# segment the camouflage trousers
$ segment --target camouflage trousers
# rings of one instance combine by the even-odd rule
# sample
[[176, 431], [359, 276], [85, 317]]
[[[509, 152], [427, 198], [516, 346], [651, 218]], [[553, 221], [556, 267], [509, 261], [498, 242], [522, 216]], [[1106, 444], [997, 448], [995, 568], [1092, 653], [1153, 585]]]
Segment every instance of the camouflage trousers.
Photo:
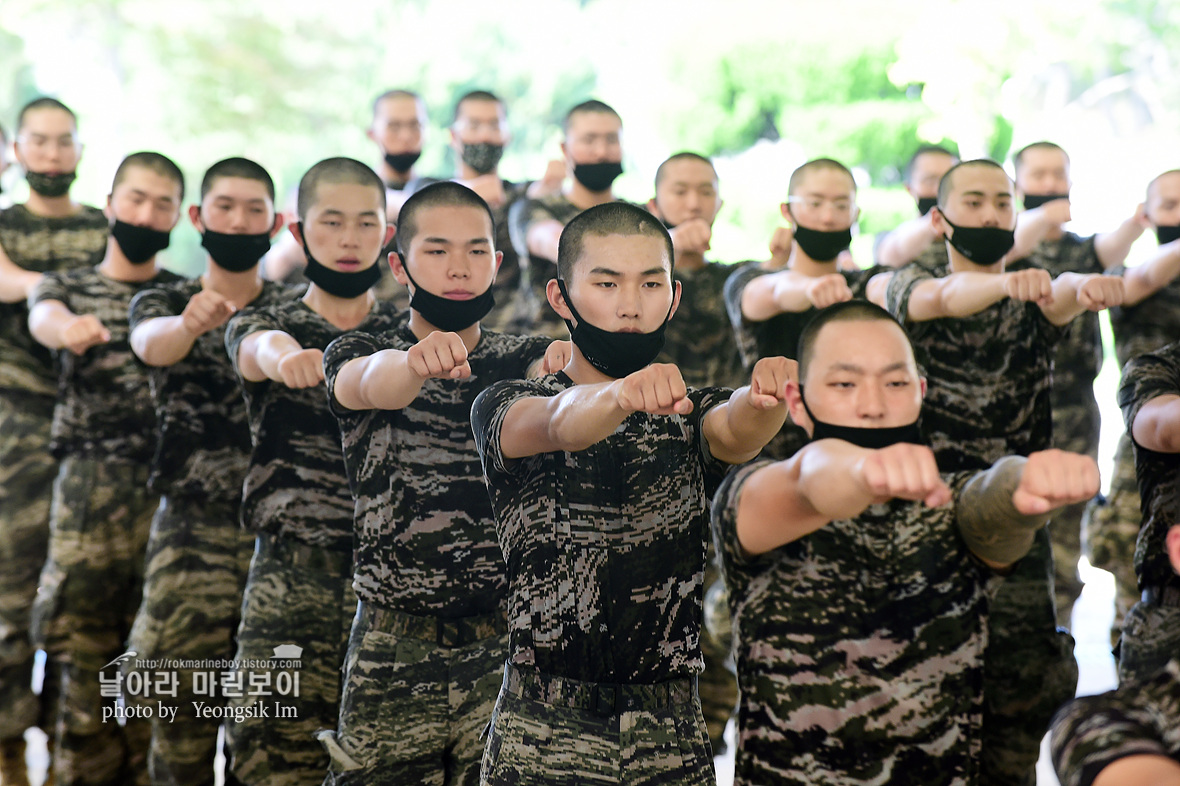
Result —
[[1117, 642], [1125, 616], [1139, 600], [1138, 583], [1134, 568], [1134, 554], [1142, 519], [1132, 443], [1125, 433], [1119, 439], [1114, 459], [1114, 470], [1107, 497], [1090, 505], [1085, 515], [1083, 537], [1087, 556], [1093, 566], [1114, 574], [1116, 591], [1112, 643]]
[[[1052, 543], [1054, 566], [1054, 583], [1058, 626], [1070, 628], [1072, 610], [1083, 588], [1078, 566], [1082, 553], [1082, 521], [1089, 502], [1079, 502], [1060, 509], [1053, 514], [1049, 527]], [[1090, 385], [1084, 400], [1064, 405], [1055, 405], [1052, 413], [1054, 447], [1097, 459], [1101, 416]]]
[[1119, 648], [1118, 674], [1120, 686], [1135, 681], [1146, 681], [1161, 671], [1168, 662], [1180, 653], [1180, 606], [1141, 601], [1133, 606], [1125, 621]]
[[1013, 786], [1017, 784], [1035, 784], [1035, 768], [1042, 740], [1057, 709], [1075, 694], [1079, 670], [1073, 656], [1073, 637], [1057, 628], [1052, 587], [1052, 556], [1047, 528], [1038, 530], [1032, 549], [1000, 584], [989, 610], [989, 639], [984, 658], [984, 710], [980, 786]]
[[493, 714], [483, 759], [480, 782], [489, 786], [503, 785], [572, 786], [590, 783], [641, 786], [716, 786], [716, 776], [696, 689], [691, 679], [679, 679], [656, 685], [604, 685], [554, 677], [508, 665]]
[[41, 571], [47, 555], [50, 504], [57, 463], [48, 450], [54, 402], [52, 397], [4, 391], [0, 396], [0, 740], [19, 737], [32, 725], [47, 724], [46, 707], [32, 689], [32, 676], [35, 650], [30, 641], [29, 621]]
[[60, 669], [60, 696], [51, 735], [55, 741], [54, 772], [58, 786], [147, 783], [146, 755], [151, 730], [144, 719], [118, 716], [117, 690], [104, 691], [102, 683], [112, 669], [104, 668], [122, 653], [142, 591], [144, 557], [151, 518], [159, 500], [146, 489], [147, 466], [71, 456], [63, 460], [54, 486], [48, 559], [43, 569], [32, 618], [33, 636], [46, 651], [50, 663]]
[[319, 734], [333, 761], [324, 786], [396, 786], [400, 784], [478, 784], [483, 747], [481, 733], [490, 719], [502, 678], [508, 643], [506, 618], [502, 613], [459, 621], [444, 621], [411, 615], [361, 602], [352, 628], [345, 667], [338, 731]]
[[230, 700], [228, 709], [238, 716], [226, 726], [233, 776], [248, 786], [317, 786], [323, 782], [330, 759], [315, 737], [316, 731], [337, 726], [342, 675], [350, 629], [357, 603], [352, 587], [351, 554], [333, 552], [270, 535], [260, 535], [247, 579], [238, 634], [237, 661], [265, 661], [277, 655], [276, 648], [301, 647], [298, 696], [285, 703], [294, 707], [294, 717], [280, 717], [273, 709], [274, 699], [251, 692]]
[[702, 629], [701, 646], [705, 667], [698, 679], [698, 691], [712, 749], [715, 755], [719, 755], [725, 750], [724, 729], [735, 713], [738, 696], [737, 676], [732, 657], [732, 623], [728, 603], [728, 594], [713, 557], [713, 550], [710, 542], [709, 557], [705, 573], [706, 594], [704, 608], [705, 624]]
[[[238, 505], [227, 503], [208, 503], [186, 496], [164, 496], [152, 522], [148, 543], [143, 596], [127, 645], [141, 660], [162, 661], [168, 659], [197, 660], [228, 662], [234, 657], [243, 591], [254, 546], [254, 536], [240, 526]], [[167, 672], [176, 676], [176, 696], [146, 696], [157, 709], [151, 719], [152, 735], [148, 764], [153, 786], [214, 786], [217, 735], [223, 720], [215, 717], [197, 717], [193, 701], [214, 702], [217, 698], [194, 690], [200, 683], [198, 669], [168, 667]], [[163, 716], [158, 710], [160, 703], [173, 708], [171, 719]], [[124, 667], [125, 674], [136, 668], [136, 660], [128, 660]]]

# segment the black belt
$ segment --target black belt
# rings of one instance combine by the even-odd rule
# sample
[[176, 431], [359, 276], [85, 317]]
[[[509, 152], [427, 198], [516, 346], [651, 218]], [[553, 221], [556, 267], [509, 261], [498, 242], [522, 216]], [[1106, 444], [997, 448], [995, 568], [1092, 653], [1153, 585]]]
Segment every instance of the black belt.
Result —
[[291, 566], [346, 576], [352, 576], [352, 551], [336, 551], [311, 545], [294, 540], [267, 533], [258, 535], [258, 550], [259, 554], [281, 561]]
[[441, 618], [417, 616], [361, 600], [358, 606], [358, 615], [369, 620], [372, 627], [389, 634], [435, 643], [440, 647], [455, 648], [508, 633], [506, 612], [502, 609], [487, 615], [458, 618]]
[[1143, 590], [1141, 598], [1143, 603], [1150, 605], [1155, 605], [1167, 607], [1180, 607], [1180, 587], [1170, 585], [1161, 587], [1148, 587]]
[[666, 707], [691, 703], [697, 695], [697, 676], [674, 679], [654, 684], [618, 684], [586, 682], [544, 674], [519, 668], [510, 663], [505, 666], [504, 688], [509, 694], [538, 702], [593, 712], [601, 716], [613, 716], [628, 711], [655, 711]]

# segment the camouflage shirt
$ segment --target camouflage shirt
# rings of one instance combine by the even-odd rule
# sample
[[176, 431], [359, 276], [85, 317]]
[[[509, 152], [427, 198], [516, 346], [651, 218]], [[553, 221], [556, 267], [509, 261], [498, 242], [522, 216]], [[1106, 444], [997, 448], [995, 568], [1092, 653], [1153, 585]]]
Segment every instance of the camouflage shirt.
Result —
[[[23, 203], [0, 212], [0, 245], [13, 263], [26, 270], [42, 273], [94, 267], [102, 261], [107, 246], [108, 220], [99, 209], [85, 205], [77, 215], [66, 217], [44, 217], [32, 214]], [[28, 306], [23, 300], [15, 303], [0, 303], [0, 391], [13, 390], [48, 396], [55, 395], [55, 373], [50, 352], [28, 334]]]
[[333, 341], [324, 357], [330, 400], [343, 437], [344, 460], [356, 505], [355, 516], [356, 547], [355, 588], [359, 598], [415, 615], [453, 618], [483, 615], [504, 606], [506, 591], [505, 568], [470, 423], [471, 405], [479, 392], [500, 379], [524, 379], [531, 364], [543, 357], [550, 339], [519, 337], [484, 331], [468, 359], [473, 374], [465, 380], [427, 379], [413, 403], [401, 411], [349, 410], [336, 403], [333, 388], [339, 370], [350, 360], [387, 349], [408, 350], [419, 341], [407, 324], [379, 337], [353, 332]]
[[970, 552], [956, 524], [962, 490], [972, 472], [943, 476], [955, 494], [955, 504], [931, 509], [918, 502], [896, 500], [871, 506], [856, 519], [833, 521], [807, 536], [758, 557], [745, 557], [736, 534], [736, 510], [745, 481], [766, 461], [740, 467], [725, 480], [713, 504], [714, 534], [729, 592], [741, 699], [735, 777], [736, 784], [974, 784], [978, 770], [983, 701], [982, 686], [988, 600], [996, 578]]
[[[153, 493], [191, 496], [206, 501], [240, 504], [250, 447], [249, 429], [241, 390], [225, 349], [223, 325], [199, 336], [187, 356], [171, 366], [150, 368], [151, 393], [155, 405], [158, 433], [149, 484]], [[182, 280], [140, 292], [130, 303], [130, 330], [147, 320], [181, 315], [192, 296], [203, 290], [200, 278]], [[262, 307], [297, 296], [298, 289], [267, 281], [250, 307]]]
[[723, 297], [738, 353], [746, 376], [748, 376], [759, 357], [758, 346], [755, 335], [748, 327], [741, 310], [742, 294], [747, 284], [755, 278], [774, 271], [763, 269], [760, 262], [755, 260], [741, 263], [732, 267], [723, 289]]
[[[305, 349], [325, 349], [331, 341], [347, 332], [333, 325], [299, 299], [241, 311], [229, 321], [225, 334], [226, 348], [242, 386], [249, 419], [252, 449], [243, 489], [242, 524], [255, 532], [274, 534], [328, 550], [351, 553], [353, 546], [353, 503], [344, 466], [339, 429], [329, 407], [324, 386], [296, 389], [268, 380], [247, 383], [238, 367], [238, 351], [243, 340], [252, 333], [271, 330], [287, 332]], [[381, 301], [356, 329], [377, 334], [393, 328], [402, 313], [392, 304]]]
[[[1103, 358], [1103, 350], [1098, 313], [1086, 310], [1073, 320], [1057, 348], [1055, 359], [1052, 397], [1053, 409], [1093, 401], [1093, 383], [1100, 370]], [[1059, 240], [1041, 242], [1028, 257], [1009, 265], [1008, 269], [1017, 270], [1033, 267], [1044, 269], [1055, 278], [1063, 273], [1100, 274], [1104, 272], [1095, 250], [1094, 236], [1083, 238], [1067, 231]]]
[[950, 274], [948, 267], [929, 269], [912, 264], [896, 272], [888, 285], [886, 298], [889, 311], [902, 322], [910, 336], [918, 363], [928, 379], [928, 390], [922, 406], [922, 430], [935, 452], [940, 468], [946, 471], [986, 468], [1005, 455], [1025, 455], [1052, 447], [1051, 394], [1053, 354], [1065, 328], [1052, 325], [1036, 304], [1005, 298], [976, 314], [962, 318], [944, 318], [919, 322], [908, 320], [908, 301], [917, 284]]
[[672, 363], [678, 366], [687, 385], [691, 387], [724, 386], [737, 388], [746, 382], [723, 298], [723, 288], [731, 270], [729, 266], [708, 261], [703, 269], [695, 270], [675, 269], [674, 278], [682, 284], [682, 295], [677, 311], [667, 325], [665, 346], [655, 362]]
[[1158, 675], [1146, 682], [1123, 687], [1101, 695], [1078, 698], [1064, 706], [1054, 720], [1051, 746], [1054, 765], [1062, 786], [1089, 786], [1106, 766], [1121, 758], [1137, 755], [1151, 755], [1169, 757], [1180, 763], [1180, 660], [1172, 660]]
[[179, 280], [178, 275], [160, 269], [153, 278], [143, 282], [117, 281], [102, 274], [95, 268], [83, 268], [63, 273], [47, 273], [30, 294], [29, 305], [49, 300], [61, 301], [74, 315], [94, 315], [110, 333], [110, 342], [93, 346], [80, 356], [63, 349], [57, 352], [59, 368], [58, 398], [54, 413], [51, 446], [56, 456], [77, 455], [148, 464], [154, 451], [156, 422], [148, 381], [148, 370], [131, 351], [129, 340], [128, 308], [133, 297], [140, 291]]
[[[1141, 587], [1180, 586], [1180, 578], [1172, 569], [1165, 547], [1167, 530], [1180, 520], [1180, 454], [1154, 452], [1139, 445], [1133, 440], [1136, 473], [1143, 517], [1134, 557], [1135, 570]], [[1180, 395], [1180, 342], [1169, 344], [1156, 352], [1144, 354], [1132, 360], [1124, 370], [1118, 397], [1128, 435], [1131, 435], [1134, 421], [1141, 408], [1151, 400], [1163, 395]]]
[[539, 380], [496, 383], [479, 395], [472, 409], [472, 423], [492, 502], [497, 531], [508, 571], [509, 662], [548, 674], [592, 682], [651, 684], [700, 672], [703, 666], [700, 644], [708, 522], [706, 484], [715, 484], [728, 467], [711, 455], [700, 425], [706, 411], [728, 399], [729, 391], [718, 388], [689, 390], [695, 408], [688, 416], [659, 416], [632, 412], [612, 435], [580, 452], [553, 452], [510, 461], [501, 453], [501, 431], [506, 413], [521, 398], [555, 396], [575, 384], [562, 372]]
[[[1157, 350], [1180, 337], [1180, 277], [1176, 277], [1159, 291], [1133, 306], [1114, 307], [1110, 309], [1111, 325], [1114, 337], [1116, 353], [1120, 369], [1137, 356]], [[1126, 274], [1126, 268], [1120, 266], [1111, 269], [1107, 274], [1120, 276]]]

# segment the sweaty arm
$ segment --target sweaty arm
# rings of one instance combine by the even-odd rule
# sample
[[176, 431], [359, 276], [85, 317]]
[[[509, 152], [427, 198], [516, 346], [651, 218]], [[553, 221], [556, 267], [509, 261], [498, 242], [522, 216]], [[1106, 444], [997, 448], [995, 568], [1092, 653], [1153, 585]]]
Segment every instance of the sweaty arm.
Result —
[[741, 302], [742, 316], [752, 322], [764, 321], [782, 313], [796, 313], [805, 311], [814, 306], [818, 308], [852, 299], [852, 293], [843, 275], [837, 273], [816, 277], [805, 276], [791, 270], [783, 270], [755, 278], [748, 283], [742, 293]]
[[12, 262], [1, 246], [0, 248], [0, 303], [15, 303], [25, 300], [36, 285], [42, 278], [42, 274], [27, 270]]
[[727, 401], [710, 409], [702, 418], [702, 429], [712, 455], [720, 461], [730, 464], [739, 464], [751, 460], [781, 429], [786, 417], [785, 389], [787, 381], [797, 377], [797, 362], [783, 357], [767, 357], [759, 360], [752, 371], [751, 383], [733, 392]]
[[359, 410], [371, 409], [400, 410], [414, 402], [427, 378], [464, 379], [471, 375], [467, 349], [457, 333], [435, 331], [407, 350], [388, 349], [350, 360], [341, 367], [332, 388], [337, 402], [348, 409]]
[[238, 367], [243, 378], [251, 382], [270, 380], [283, 383], [292, 388], [311, 387], [323, 380], [322, 351], [317, 349], [305, 349], [288, 333], [278, 330], [259, 330], [241, 340], [238, 353]]
[[1132, 430], [1132, 436], [1136, 444], [1149, 450], [1162, 453], [1180, 453], [1180, 394], [1165, 394], [1154, 398], [1143, 404], [1135, 415]]

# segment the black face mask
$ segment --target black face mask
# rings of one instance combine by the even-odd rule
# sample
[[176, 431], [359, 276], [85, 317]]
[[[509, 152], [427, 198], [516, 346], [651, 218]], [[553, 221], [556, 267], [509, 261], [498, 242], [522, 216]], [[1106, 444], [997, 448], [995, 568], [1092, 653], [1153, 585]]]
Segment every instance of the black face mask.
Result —
[[576, 327], [571, 320], [565, 320], [571, 335], [571, 339], [592, 366], [611, 378], [621, 379], [647, 366], [655, 360], [665, 343], [665, 333], [671, 309], [660, 327], [649, 333], [608, 332], [592, 325], [579, 315], [570, 298], [564, 281], [558, 278], [558, 285], [567, 305], [577, 322]]
[[417, 161], [421, 154], [420, 150], [415, 152], [410, 152], [394, 154], [388, 152], [384, 154], [384, 160], [391, 168], [400, 173], [407, 173]]
[[917, 205], [921, 216], [927, 215], [931, 209], [937, 205], [937, 197], [920, 197], [917, 201]]
[[133, 225], [117, 219], [109, 232], [118, 244], [124, 255], [132, 264], [141, 265], [150, 262], [158, 252], [163, 250], [169, 246], [170, 238], [170, 232], [156, 230], [149, 227]]
[[925, 444], [921, 435], [920, 418], [910, 424], [895, 427], [875, 428], [839, 426], [822, 422], [816, 418], [810, 409], [803, 395], [803, 389], [800, 385], [800, 397], [805, 410], [813, 424], [812, 442], [824, 439], [838, 439], [863, 448], [875, 450], [885, 448], [897, 443]]
[[270, 240], [269, 233], [253, 234], [227, 234], [206, 229], [202, 236], [202, 247], [206, 249], [214, 262], [220, 267], [230, 272], [236, 273], [245, 272], [256, 266], [258, 262], [270, 249]]
[[[305, 272], [306, 277], [318, 287], [333, 296], [344, 299], [352, 299], [362, 295], [378, 282], [381, 276], [381, 266], [378, 261], [366, 269], [354, 272], [341, 272], [322, 265], [312, 256], [304, 238], [303, 243], [307, 265]], [[303, 224], [299, 223], [300, 234], [303, 238]]]
[[852, 234], [850, 228], [842, 231], [824, 231], [808, 229], [796, 223], [794, 229], [794, 239], [799, 245], [800, 249], [812, 259], [818, 261], [825, 261], [834, 260], [839, 254], [850, 246]]
[[480, 174], [488, 174], [495, 170], [502, 157], [504, 150], [504, 145], [484, 142], [482, 143], [464, 144], [461, 156], [463, 162]]
[[598, 193], [608, 191], [616, 178], [622, 174], [623, 170], [621, 162], [600, 162], [585, 164], [575, 164], [573, 174], [575, 179], [590, 191]]
[[1014, 245], [1014, 231], [995, 227], [960, 227], [950, 222], [944, 215], [943, 219], [954, 231], [948, 242], [965, 257], [977, 265], [987, 266], [997, 263]]
[[1156, 227], [1156, 233], [1159, 244], [1162, 245], [1180, 239], [1180, 225], [1164, 225]]
[[65, 195], [76, 178], [76, 172], [61, 173], [53, 175], [28, 171], [25, 176], [31, 190], [46, 198], [57, 198]]
[[1061, 199], [1069, 199], [1069, 193], [1062, 194], [1035, 195], [1029, 194], [1023, 196], [1023, 205], [1026, 210], [1031, 210], [1040, 207], [1050, 201]]
[[409, 304], [410, 308], [416, 311], [430, 324], [445, 332], [458, 332], [471, 326], [488, 314], [495, 304], [491, 285], [483, 294], [466, 300], [452, 300], [428, 292], [417, 283], [410, 274], [404, 258], [401, 256], [403, 269], [414, 288]]

